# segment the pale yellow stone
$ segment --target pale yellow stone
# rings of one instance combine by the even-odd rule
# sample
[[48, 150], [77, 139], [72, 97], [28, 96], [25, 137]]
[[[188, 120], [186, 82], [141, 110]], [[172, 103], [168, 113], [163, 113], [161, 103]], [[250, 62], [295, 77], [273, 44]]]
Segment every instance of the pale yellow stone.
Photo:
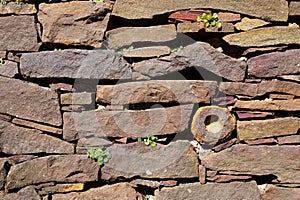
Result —
[[259, 27], [269, 24], [270, 24], [270, 23], [260, 19], [252, 19], [245, 17], [240, 21], [242, 22], [239, 22], [234, 25], [237, 30], [241, 30], [245, 31], [253, 29]]

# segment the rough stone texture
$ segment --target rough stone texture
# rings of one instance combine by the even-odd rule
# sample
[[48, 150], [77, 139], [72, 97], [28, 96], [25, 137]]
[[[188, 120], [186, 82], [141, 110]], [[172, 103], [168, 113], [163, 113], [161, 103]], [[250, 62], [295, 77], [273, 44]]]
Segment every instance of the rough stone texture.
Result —
[[108, 13], [110, 10], [110, 3], [96, 3], [85, 1], [71, 1], [73, 2], [55, 3], [47, 4], [43, 3], [39, 4], [38, 18], [41, 23], [43, 27], [42, 41], [45, 43], [61, 43], [67, 45], [83, 45], [95, 47], [101, 47], [101, 43], [103, 39], [109, 17]]
[[39, 156], [31, 155], [13, 155], [15, 156], [11, 156], [6, 159], [8, 159], [8, 163], [11, 165], [13, 165], [23, 162], [31, 160], [36, 158]]
[[8, 174], [7, 178], [6, 189], [10, 190], [23, 187], [29, 185], [53, 181], [58, 182], [64, 182], [69, 183], [80, 182], [97, 181], [98, 177], [99, 166], [95, 162], [88, 158], [84, 155], [73, 155], [67, 156], [48, 156], [39, 158], [22, 163], [12, 166]]
[[212, 153], [202, 159], [200, 163], [209, 169], [218, 171], [223, 172], [246, 175], [268, 175], [272, 174], [276, 176], [279, 182], [284, 183], [299, 183], [299, 179], [300, 171], [298, 170], [300, 166], [300, 160], [298, 159], [300, 155], [300, 150], [299, 146], [266, 146], [262, 145], [256, 146], [250, 146], [242, 144], [238, 144], [230, 148], [217, 153]]
[[287, 144], [300, 144], [300, 135], [290, 135], [292, 136], [279, 137], [277, 138], [278, 142], [278, 144], [282, 145]]
[[268, 185], [266, 191], [262, 196], [262, 200], [280, 200], [284, 199], [295, 200], [299, 200], [300, 194], [300, 188], [291, 188], [279, 187], [272, 185]]
[[[248, 60], [247, 65], [248, 63], [248, 75], [258, 77], [275, 77], [280, 75], [291, 74], [295, 74], [300, 72], [300, 49], [296, 49], [292, 50], [288, 50], [284, 52], [276, 52], [265, 54], [258, 56], [252, 58]], [[293, 33], [293, 37], [297, 37], [294, 35]], [[300, 29], [299, 28], [299, 33], [300, 33]], [[298, 39], [299, 37], [300, 39], [300, 34], [299, 35]]]
[[287, 45], [288, 44], [300, 44], [300, 29], [298, 28], [287, 27], [281, 26], [272, 26], [274, 27], [261, 28], [255, 29], [245, 32], [238, 33], [227, 35], [223, 37], [224, 40], [231, 45], [242, 46], [240, 47], [267, 46], [278, 45], [283, 44]]
[[143, 0], [131, 0], [127, 1], [116, 1], [113, 12], [113, 15], [128, 19], [152, 18], [155, 15], [163, 14], [168, 12], [193, 8], [209, 8], [218, 9], [240, 13], [261, 18], [265, 18], [269, 20], [282, 21], [287, 21], [288, 15], [288, 3], [284, 0], [280, 0], [276, 1], [272, 0], [264, 0], [266, 1], [254, 0], [250, 1], [246, 0], [241, 0], [237, 5], [236, 1], [232, 0], [223, 1], [217, 0], [205, 1], [207, 0], [192, 0], [178, 1], [170, 3], [166, 1], [154, 0], [150, 2]]
[[74, 90], [73, 85], [64, 83], [53, 83], [49, 85], [50, 88], [54, 90], [58, 90], [70, 92], [74, 92]]
[[158, 135], [163, 135], [181, 132], [187, 130], [193, 107], [193, 104], [166, 108], [159, 108], [143, 110], [111, 111], [104, 110], [90, 111], [78, 113], [64, 113], [64, 119], [63, 136], [67, 141], [74, 140], [88, 136], [99, 137], [125, 137], [132, 138], [145, 137], [149, 134]]
[[229, 33], [233, 33], [235, 32], [234, 27], [235, 26], [231, 23], [224, 22], [223, 21], [222, 26], [220, 29], [215, 26], [216, 27], [209, 27], [205, 29], [205, 32], [214, 32]]
[[216, 146], [212, 149], [213, 151], [218, 152], [225, 149], [230, 147], [234, 145], [237, 141], [237, 139], [235, 138], [232, 139], [226, 142], [220, 144]]
[[125, 46], [129, 46], [136, 42], [164, 42], [174, 40], [176, 37], [176, 29], [175, 25], [160, 25], [162, 26], [140, 27], [124, 27], [111, 30], [106, 33], [106, 37], [108, 38], [108, 44], [109, 48], [113, 49], [117, 49]]
[[7, 168], [6, 170], [7, 159], [5, 158], [0, 158], [0, 190], [2, 189], [5, 183], [5, 179], [8, 172]]
[[151, 46], [147, 47], [138, 48], [128, 51], [123, 52], [123, 54], [121, 54], [125, 57], [134, 58], [145, 58], [158, 57], [170, 54], [171, 53], [171, 49], [169, 47], [165, 46]]
[[294, 95], [290, 95], [280, 94], [270, 94], [269, 97], [270, 99], [281, 100], [286, 100], [293, 99], [296, 97]]
[[9, 61], [5, 61], [5, 63], [0, 65], [0, 75], [2, 76], [9, 77], [13, 77], [18, 74], [18, 67], [17, 63]]
[[0, 40], [0, 50], [21, 51], [36, 51], [38, 50], [40, 45], [39, 45], [37, 40], [38, 36], [37, 37], [37, 32], [34, 25], [34, 16], [8, 16], [4, 17], [1, 17], [0, 20], [0, 35], [2, 36]]
[[62, 129], [53, 127], [47, 126], [40, 124], [25, 120], [17, 118], [14, 118], [12, 122], [16, 124], [29, 127], [37, 129], [42, 131], [49, 132], [57, 134], [62, 134]]
[[285, 80], [291, 80], [296, 82], [300, 82], [300, 75], [283, 75], [278, 77], [281, 78]]
[[259, 101], [249, 101], [237, 100], [235, 104], [234, 103], [234, 108], [238, 108], [256, 110], [265, 110], [284, 111], [299, 111], [300, 109], [300, 99], [293, 99], [291, 100], [281, 100], [265, 101], [267, 100]]
[[43, 187], [37, 192], [41, 195], [44, 195], [56, 193], [62, 193], [78, 191], [82, 191], [84, 188], [84, 184], [82, 183], [76, 183], [72, 184], [57, 184], [53, 186]]
[[196, 33], [203, 29], [204, 29], [204, 28], [203, 24], [195, 22], [184, 22], [182, 23], [178, 23], [177, 26], [177, 31], [180, 33]]
[[[135, 143], [126, 145], [118, 144], [109, 147], [112, 157], [107, 164], [104, 165], [101, 169], [101, 178], [105, 180], [114, 180], [119, 177], [130, 178], [137, 176], [144, 178], [170, 178], [174, 179], [179, 178], [194, 178], [198, 177], [198, 164], [197, 155], [189, 141], [176, 141], [178, 142], [173, 142], [166, 146], [158, 144], [155, 148], [147, 146], [143, 143]], [[123, 159], [125, 155], [126, 159]]]
[[96, 148], [100, 146], [101, 145], [107, 146], [112, 144], [113, 143], [105, 138], [102, 138], [94, 136], [95, 137], [87, 138], [79, 138], [78, 143], [76, 147], [76, 154], [86, 154], [89, 149], [92, 148]]
[[300, 2], [295, 1], [291, 1], [289, 5], [289, 16], [300, 16]]
[[119, 199], [126, 200], [132, 200], [139, 199], [141, 198], [141, 194], [140, 194], [133, 189], [129, 183], [119, 183], [111, 185], [106, 185], [98, 188], [94, 188], [90, 189], [87, 191], [79, 193], [74, 192], [65, 194], [56, 194], [52, 196], [52, 200], [64, 200], [68, 199], [85, 200], [89, 199], [106, 200], [115, 200]]
[[70, 154], [74, 153], [74, 149], [73, 144], [68, 143], [57, 138], [47, 135], [41, 133], [40, 131], [16, 126], [8, 122], [2, 121], [0, 119], [0, 146], [1, 152], [8, 154], [21, 154], [44, 153], [51, 153]]
[[200, 102], [205, 103], [210, 103], [211, 97], [215, 94], [217, 83], [213, 81], [200, 81], [178, 80], [152, 80], [154, 81], [132, 82], [114, 85], [101, 85], [97, 86], [97, 97], [96, 101], [102, 103], [118, 105], [140, 103], [144, 102], [161, 103], [177, 102], [180, 103], [196, 103]]
[[80, 105], [89, 105], [93, 103], [93, 101], [92, 97], [93, 97], [92, 93], [82, 92], [84, 93], [65, 93], [60, 95], [60, 104], [65, 105], [75, 104]]
[[274, 113], [272, 112], [263, 112], [255, 111], [257, 112], [253, 111], [235, 111], [235, 112], [239, 119], [251, 119], [264, 118], [272, 116], [274, 116]]
[[207, 180], [219, 183], [229, 182], [236, 181], [244, 181], [248, 180], [252, 178], [251, 176], [244, 176], [228, 175], [215, 175], [215, 176], [207, 178]]
[[[233, 81], [241, 81], [244, 79], [246, 67], [246, 63], [242, 61], [229, 57], [219, 52], [214, 48], [206, 43], [198, 42], [191, 45], [186, 46], [184, 49], [169, 56], [156, 59], [152, 59], [136, 63], [133, 67], [134, 71], [138, 72], [146, 77], [157, 77], [168, 74], [173, 72], [177, 72], [184, 69], [194, 67], [197, 69], [204, 69], [209, 71], [217, 75]], [[208, 79], [211, 77], [203, 73], [199, 73], [204, 79]]]
[[23, 76], [30, 78], [68, 78], [99, 79], [131, 79], [131, 71], [130, 67], [124, 59], [114, 51], [102, 50], [64, 50], [62, 51], [54, 51], [23, 54], [21, 58], [21, 62], [20, 69]]
[[31, 120], [48, 124], [59, 126], [62, 124], [62, 119], [61, 114], [59, 108], [58, 99], [58, 95], [53, 91], [49, 89], [41, 87], [35, 84], [26, 82], [19, 80], [2, 77], [0, 77], [0, 113], [3, 113], [19, 117], [20, 118]]
[[265, 144], [263, 145], [270, 144], [275, 144], [277, 143], [275, 139], [273, 138], [267, 138], [263, 139], [254, 140], [244, 141], [249, 145], [260, 145]]
[[10, 193], [5, 195], [5, 194], [0, 193], [0, 199], [3, 200], [13, 200], [11, 199], [18, 200], [41, 200], [41, 198], [37, 193], [34, 188], [35, 187], [29, 186], [24, 188], [23, 188], [16, 193]]
[[241, 30], [246, 31], [256, 28], [269, 24], [270, 24], [270, 23], [263, 20], [257, 19], [249, 19], [248, 17], [244, 17], [241, 21], [241, 22], [236, 23], [234, 26], [237, 30]]
[[0, 114], [0, 120], [2, 120], [11, 122], [12, 121], [12, 117], [8, 115]]
[[219, 12], [218, 14], [218, 18], [219, 18], [221, 22], [229, 22], [240, 21], [241, 19], [241, 18], [240, 14], [234, 13], [223, 12]]
[[3, 15], [13, 14], [20, 15], [24, 14], [28, 15], [31, 14], [35, 14], [37, 11], [34, 4], [23, 3], [19, 4], [18, 4], [14, 2], [8, 2], [8, 3], [4, 5], [1, 2], [0, 7], [0, 14]]
[[281, 51], [286, 50], [288, 46], [284, 45], [280, 45], [282, 46], [277, 46], [261, 47], [257, 47], [249, 48], [244, 51], [242, 55], [245, 56], [245, 55], [250, 56], [248, 55], [254, 54], [261, 53], [259, 54], [265, 53], [277, 51]]
[[198, 183], [183, 184], [176, 187], [168, 188], [164, 188], [155, 191], [156, 200], [163, 200], [167, 199], [170, 200], [182, 200], [187, 199], [191, 200], [208, 199], [232, 199], [255, 200], [260, 200], [260, 194], [256, 184], [253, 180], [252, 182], [248, 182], [244, 183], [234, 182], [226, 184], [213, 183], [209, 183], [202, 185]]

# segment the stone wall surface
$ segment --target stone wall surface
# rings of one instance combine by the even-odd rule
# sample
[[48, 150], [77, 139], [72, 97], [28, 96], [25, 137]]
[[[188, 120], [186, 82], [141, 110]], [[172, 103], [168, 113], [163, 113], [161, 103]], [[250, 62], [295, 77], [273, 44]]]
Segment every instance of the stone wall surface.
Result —
[[299, 199], [300, 191], [300, 2], [296, 0], [252, 0], [228, 1], [180, 0], [175, 1], [143, 0], [43, 0], [39, 1], [25, 0], [0, 0], [0, 117], [0, 199], [7, 200], [15, 199], [26, 200], [32, 199], [55, 200], [73, 199], [92, 200], [126, 199], [131, 200], [165, 200], [208, 199], [212, 200], [245, 199], [269, 200]]

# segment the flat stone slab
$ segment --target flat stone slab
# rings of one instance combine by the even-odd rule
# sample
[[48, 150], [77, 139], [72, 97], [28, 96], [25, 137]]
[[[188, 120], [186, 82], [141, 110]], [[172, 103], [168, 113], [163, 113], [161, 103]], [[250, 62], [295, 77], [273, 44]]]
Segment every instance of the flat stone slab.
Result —
[[177, 35], [175, 25], [170, 24], [170, 25], [151, 26], [149, 27], [124, 27], [111, 30], [106, 33], [106, 37], [108, 38], [108, 47], [112, 49], [117, 49], [125, 46], [129, 46], [136, 42], [165, 42], [170, 41], [175, 39]]
[[18, 64], [16, 62], [6, 61], [5, 62], [5, 63], [0, 65], [0, 75], [3, 76], [12, 78], [13, 77], [18, 74]]
[[300, 195], [300, 188], [295, 188], [279, 187], [272, 185], [267, 185], [267, 188], [265, 192], [262, 196], [262, 200], [278, 200], [287, 198], [290, 200], [298, 200]]
[[202, 185], [198, 183], [194, 183], [182, 184], [178, 186], [170, 188], [163, 188], [155, 191], [156, 200], [175, 199], [191, 199], [195, 200], [206, 199], [232, 199], [255, 200], [260, 200], [260, 194], [257, 186], [255, 182], [251, 181], [246, 183], [240, 182], [234, 182], [225, 184], [215, 183], [209, 183]]
[[42, 183], [54, 181], [55, 182], [63, 182], [68, 183], [98, 181], [98, 176], [99, 166], [92, 160], [85, 155], [55, 155], [53, 156], [48, 156], [35, 159], [18, 164], [14, 165], [11, 167], [7, 177], [6, 188], [8, 191], [19, 188], [29, 185]]
[[131, 70], [129, 65], [120, 55], [113, 51], [105, 50], [65, 50], [61, 51], [53, 51], [22, 54], [20, 68], [22, 76], [29, 78], [69, 78], [76, 79], [74, 78], [91, 79], [110, 79], [114, 80], [121, 79], [131, 79]]
[[25, 16], [2, 16], [0, 19], [0, 35], [2, 35], [0, 42], [0, 50], [13, 51], [38, 51], [40, 44], [38, 44], [38, 40], [37, 30], [35, 29], [34, 16], [27, 16], [23, 15]]
[[198, 177], [198, 164], [197, 155], [189, 141], [176, 141], [178, 142], [173, 142], [166, 146], [158, 144], [155, 148], [147, 146], [142, 142], [125, 145], [120, 144], [116, 144], [110, 147], [109, 148], [113, 157], [101, 169], [101, 178], [105, 180], [114, 180], [118, 178], [131, 178], [137, 176], [144, 178], [173, 178], [171, 179], [180, 178], [194, 178]]
[[179, 1], [170, 3], [166, 1], [154, 0], [150, 2], [145, 0], [130, 0], [128, 1], [116, 1], [112, 14], [116, 16], [128, 19], [137, 19], [144, 18], [149, 19], [153, 18], [153, 16], [179, 10], [193, 9], [200, 8], [205, 9], [210, 8], [220, 10], [231, 11], [261, 18], [265, 18], [269, 20], [280, 21], [287, 21], [289, 12], [288, 3], [284, 0], [265, 0], [267, 1], [253, 0], [250, 1], [246, 0], [241, 0], [237, 5], [235, 0], [222, 1], [214, 0], [209, 1], [203, 0], [187, 0], [183, 2]]
[[3, 200], [13, 200], [11, 199], [20, 200], [28, 200], [26, 199], [35, 200], [41, 200], [41, 198], [35, 190], [33, 186], [29, 186], [22, 188], [22, 189], [15, 193], [11, 193], [5, 194], [0, 192], [0, 199]]
[[186, 104], [188, 105], [177, 106], [166, 108], [159, 108], [143, 110], [136, 110], [114, 111], [103, 110], [89, 111], [78, 113], [75, 112], [71, 113], [64, 113], [64, 119], [63, 136], [65, 140], [70, 141], [88, 136], [103, 137], [125, 137], [130, 138], [147, 137], [148, 134], [157, 135], [163, 135], [176, 133], [184, 131], [188, 128], [193, 106], [193, 104]]
[[277, 45], [284, 44], [282, 45], [295, 44], [300, 44], [300, 29], [286, 26], [272, 26], [274, 27], [260, 28], [251, 30], [244, 32], [227, 35], [223, 37], [224, 40], [231, 45], [239, 46], [244, 47], [255, 47], [268, 46]]
[[93, 94], [91, 93], [85, 92], [81, 92], [83, 93], [65, 93], [60, 95], [60, 104], [63, 105], [89, 105], [93, 103]]
[[71, 1], [73, 2], [53, 3], [49, 4], [43, 3], [39, 4], [38, 20], [39, 20], [43, 28], [42, 39], [43, 43], [58, 43], [68, 45], [82, 45], [95, 47], [100, 49], [109, 18], [109, 14], [111, 7], [110, 3], [96, 3], [88, 1]]
[[300, 99], [292, 99], [290, 100], [277, 100], [265, 101], [267, 100], [259, 101], [251, 101], [237, 100], [235, 104], [234, 103], [234, 108], [238, 108], [254, 110], [262, 110], [281, 111], [299, 111], [300, 109]]
[[[84, 184], [82, 183], [78, 183], [60, 184], [56, 184], [52, 182], [44, 184], [43, 183], [37, 186], [34, 187], [37, 189], [38, 189], [38, 193], [41, 195], [45, 195], [59, 193], [73, 192], [78, 191], [82, 191], [84, 188]], [[48, 184], [50, 185], [47, 185]]]
[[291, 1], [289, 5], [289, 16], [300, 16], [300, 2], [296, 1]]
[[171, 53], [171, 49], [169, 47], [165, 46], [150, 46], [148, 47], [144, 47], [138, 48], [128, 51], [126, 51], [122, 53], [123, 57], [132, 58], [147, 58], [158, 57], [166, 55], [168, 55]]
[[270, 137], [275, 137], [279, 136], [297, 134], [298, 131], [300, 127], [299, 119], [295, 117], [288, 117], [284, 118], [280, 118], [272, 119], [261, 120], [241, 121], [237, 121], [237, 130], [238, 136], [240, 140], [252, 140]]
[[114, 85], [97, 85], [97, 93], [96, 102], [115, 105], [133, 104], [147, 102], [156, 103], [168, 103], [172, 102], [185, 103], [210, 103], [210, 100], [214, 94], [215, 95], [217, 84], [215, 81], [207, 81], [173, 80], [152, 80], [154, 81], [133, 82], [125, 83]]
[[299, 158], [300, 154], [300, 150], [299, 146], [267, 146], [263, 145], [255, 146], [250, 146], [242, 144], [239, 144], [232, 147], [217, 153], [212, 153], [205, 157], [201, 160], [201, 164], [208, 168], [219, 172], [239, 174], [246, 175], [275, 175], [280, 183], [299, 183], [300, 170], [298, 170], [300, 166], [300, 162]]
[[[265, 54], [258, 56], [250, 58], [247, 62], [248, 66], [248, 74], [249, 76], [260, 77], [274, 77], [282, 75], [291, 74], [296, 74], [300, 72], [300, 49], [295, 49], [291, 50], [288, 50], [284, 52], [276, 52]], [[299, 36], [300, 38], [300, 33]]]
[[267, 24], [271, 24], [270, 23], [260, 19], [251, 19], [247, 17], [245, 17], [241, 20], [242, 21], [237, 23], [233, 26], [238, 30], [247, 31], [252, 29], [267, 25]]
[[290, 144], [300, 144], [300, 135], [290, 135], [292, 136], [279, 137], [277, 138], [278, 142], [279, 145]]
[[13, 14], [20, 15], [25, 15], [35, 14], [37, 11], [34, 4], [22, 3], [18, 4], [15, 2], [9, 2], [5, 4], [0, 3], [0, 14], [3, 15]]
[[56, 92], [47, 88], [42, 87], [35, 84], [15, 79], [0, 77], [0, 113], [3, 113], [34, 121], [52, 125], [56, 126], [60, 126], [62, 123], [62, 119], [58, 102], [58, 96]]
[[[193, 67], [200, 70], [206, 70], [226, 79], [234, 81], [241, 81], [244, 79], [246, 68], [246, 63], [242, 61], [232, 58], [221, 53], [207, 43], [199, 42], [187, 46], [182, 50], [165, 57], [154, 59], [152, 59], [136, 63], [133, 67], [133, 70], [143, 76], [142, 78], [151, 78], [169, 74], [173, 72], [177, 72], [181, 70]], [[207, 79], [211, 78], [210, 76], [199, 72], [203, 79]], [[137, 77], [132, 77], [138, 79], [139, 77], [137, 74]]]

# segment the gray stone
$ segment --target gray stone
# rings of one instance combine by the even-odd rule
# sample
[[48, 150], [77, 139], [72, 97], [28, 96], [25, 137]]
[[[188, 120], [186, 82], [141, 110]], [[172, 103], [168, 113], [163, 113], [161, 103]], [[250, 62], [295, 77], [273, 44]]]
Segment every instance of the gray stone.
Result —
[[248, 175], [275, 175], [280, 183], [299, 183], [300, 170], [298, 170], [300, 166], [300, 160], [298, 159], [300, 155], [300, 150], [299, 146], [267, 146], [263, 145], [255, 146], [250, 146], [242, 144], [239, 144], [232, 147], [217, 153], [212, 153], [205, 157], [201, 160], [201, 164], [210, 169], [217, 171], [221, 173]]
[[89, 105], [93, 103], [93, 99], [92, 98], [93, 94], [91, 93], [84, 92], [82, 93], [65, 93], [60, 95], [60, 104], [65, 105], [75, 105], [73, 104], [82, 105]]
[[99, 166], [85, 155], [59, 155], [49, 156], [39, 158], [22, 163], [12, 166], [9, 172], [7, 177], [6, 188], [9, 191], [14, 189], [23, 187], [28, 185], [37, 184], [41, 183], [54, 181], [55, 182], [63, 182], [67, 183], [97, 181], [98, 177]]
[[108, 12], [110, 12], [111, 8], [111, 4], [106, 2], [107, 3], [95, 3], [87, 1], [73, 1], [71, 2], [67, 2], [46, 4], [44, 3], [39, 4], [38, 20], [40, 21], [43, 28], [42, 39], [43, 43], [58, 43], [68, 45], [83, 45], [95, 47], [100, 48], [108, 22], [109, 16]]
[[109, 48], [113, 49], [117, 49], [125, 46], [129, 46], [136, 42], [165, 42], [173, 40], [176, 38], [176, 29], [175, 25], [160, 25], [162, 26], [140, 27], [124, 27], [111, 30], [106, 33], [106, 37], [108, 38], [108, 44]]
[[2, 16], [0, 19], [0, 35], [2, 35], [1, 39], [0, 40], [0, 50], [15, 51], [38, 51], [40, 44], [38, 44], [38, 37], [34, 22], [34, 16]]
[[[169, 56], [164, 57], [156, 59], [152, 59], [136, 63], [133, 67], [134, 71], [146, 77], [157, 77], [168, 74], [173, 72], [177, 72], [181, 70], [194, 67], [197, 69], [204, 69], [209, 71], [221, 77], [234, 81], [242, 81], [245, 76], [246, 67], [246, 63], [242, 61], [232, 58], [221, 53], [207, 43], [198, 42], [191, 45], [186, 46], [184, 49]], [[201, 74], [205, 80], [211, 77], [205, 77], [205, 73]]]
[[295, 1], [291, 1], [289, 5], [289, 16], [300, 16], [300, 2]]
[[[292, 50], [288, 50], [284, 52], [276, 52], [265, 54], [251, 58], [247, 61], [248, 67], [248, 75], [250, 76], [261, 77], [274, 77], [287, 74], [296, 74], [300, 72], [300, 49], [294, 49]], [[297, 37], [294, 33], [292, 37]], [[299, 33], [300, 33], [300, 29], [299, 28]], [[299, 37], [300, 39], [300, 34], [299, 35], [298, 39]]]
[[23, 54], [21, 58], [21, 62], [20, 67], [21, 73], [24, 77], [31, 78], [70, 78], [74, 79], [78, 78], [87, 79], [114, 79], [112, 80], [121, 79], [131, 79], [131, 70], [129, 64], [119, 55], [115, 51], [101, 50], [64, 50], [62, 51], [41, 52], [35, 53]]
[[16, 193], [0, 194], [0, 199], [3, 200], [13, 200], [11, 199], [18, 200], [41, 200], [41, 198], [32, 186], [28, 186], [23, 188]]
[[104, 110], [89, 111], [78, 113], [64, 113], [64, 119], [63, 136], [65, 140], [70, 141], [85, 137], [126, 137], [130, 138], [147, 137], [148, 134], [159, 135], [166, 135], [181, 132], [187, 130], [189, 123], [193, 107], [193, 103], [181, 106], [177, 106], [166, 108], [159, 108], [143, 110], [108, 111]]
[[150, 47], [146, 47], [138, 48], [128, 51], [123, 52], [123, 57], [134, 58], [145, 58], [158, 57], [166, 55], [168, 55], [171, 53], [171, 49], [169, 47], [165, 46], [148, 46]]
[[211, 200], [218, 199], [232, 199], [255, 200], [260, 200], [260, 194], [257, 186], [255, 182], [251, 181], [252, 182], [241, 183], [243, 182], [234, 182], [225, 184], [215, 183], [209, 183], [202, 185], [198, 183], [194, 183], [182, 184], [178, 186], [170, 188], [164, 188], [155, 191], [156, 200], [166, 200], [164, 199], [173, 200], [193, 200], [208, 199], [206, 200], [213, 199]]
[[18, 4], [15, 2], [12, 1], [5, 4], [0, 3], [0, 14], [3, 15], [12, 15], [10, 14], [22, 15], [27, 14], [25, 15], [35, 14], [37, 11], [34, 4], [22, 3]]
[[3, 76], [7, 77], [11, 77], [11, 78], [18, 74], [18, 64], [14, 62], [9, 61], [5, 61], [5, 63], [0, 65], [0, 75]]
[[0, 113], [3, 113], [19, 117], [20, 118], [26, 119], [56, 126], [60, 126], [62, 123], [62, 119], [59, 106], [57, 93], [56, 92], [47, 88], [44, 88], [35, 84], [19, 80], [2, 77], [0, 77]]
[[149, 19], [156, 15], [167, 13], [178, 10], [194, 9], [199, 8], [210, 8], [220, 10], [231, 11], [261, 18], [265, 18], [269, 20], [280, 21], [287, 21], [288, 17], [288, 3], [284, 0], [264, 0], [266, 1], [254, 0], [250, 1], [246, 0], [242, 0], [237, 4], [235, 0], [219, 1], [221, 0], [193, 0], [177, 1], [170, 3], [166, 1], [154, 0], [150, 1], [140, 0], [131, 0], [123, 1], [117, 0], [113, 10], [113, 15], [128, 19], [137, 19], [144, 18]]
[[2, 189], [5, 183], [5, 179], [8, 172], [7, 167], [6, 169], [7, 165], [6, 167], [7, 163], [7, 159], [5, 158], [0, 158], [0, 190]]
[[268, 185], [266, 190], [264, 194], [262, 196], [262, 200], [280, 200], [284, 199], [295, 200], [299, 200], [300, 194], [300, 188], [293, 188], [279, 187], [272, 185]]
[[267, 25], [267, 24], [271, 24], [270, 23], [263, 20], [257, 19], [249, 19], [248, 17], [244, 17], [241, 21], [241, 22], [236, 23], [234, 26], [237, 30], [241, 30], [246, 31], [256, 28]]
[[40, 131], [16, 126], [8, 122], [0, 120], [0, 149], [2, 153], [11, 154], [21, 154], [44, 153], [51, 153], [70, 154], [74, 154], [74, 148], [73, 144], [68, 143], [57, 138], [44, 134]]
[[234, 108], [248, 109], [253, 110], [259, 110], [284, 111], [299, 111], [300, 109], [300, 99], [293, 99], [289, 100], [275, 100], [251, 101], [237, 100], [235, 104], [234, 103]]
[[281, 26], [275, 26], [271, 27], [254, 29], [249, 31], [238, 33], [227, 35], [223, 37], [224, 40], [231, 45], [239, 46], [244, 47], [249, 47], [258, 46], [256, 47], [265, 46], [279, 45], [281, 44], [285, 45], [290, 44], [300, 44], [300, 29], [298, 28], [289, 27]]
[[198, 164], [197, 155], [189, 141], [179, 141], [175, 142], [171, 142], [168, 146], [158, 144], [155, 148], [147, 146], [143, 143], [134, 143], [125, 145], [117, 144], [109, 147], [112, 157], [107, 164], [104, 165], [101, 169], [101, 178], [105, 180], [114, 180], [118, 178], [131, 178], [137, 176], [144, 178], [156, 178], [165, 179], [170, 178], [174, 179], [179, 178], [198, 178]]

